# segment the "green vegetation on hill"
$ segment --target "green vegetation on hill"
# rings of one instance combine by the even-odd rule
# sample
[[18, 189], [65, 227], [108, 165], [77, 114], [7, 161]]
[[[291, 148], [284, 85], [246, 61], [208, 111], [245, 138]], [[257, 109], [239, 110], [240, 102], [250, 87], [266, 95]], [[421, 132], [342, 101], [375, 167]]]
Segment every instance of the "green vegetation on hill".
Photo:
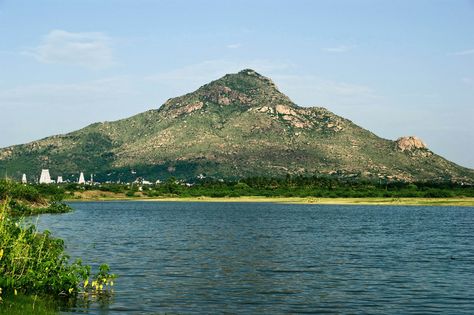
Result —
[[288, 174], [306, 176], [336, 174], [341, 177], [363, 180], [394, 180], [412, 182], [434, 181], [441, 182], [474, 183], [474, 170], [461, 167], [433, 153], [417, 138], [407, 137], [394, 141], [383, 139], [322, 107], [300, 107], [278, 90], [271, 80], [251, 70], [247, 69], [235, 74], [230, 74], [203, 86], [191, 93], [170, 99], [158, 109], [151, 110], [119, 121], [96, 123], [77, 131], [7, 148], [0, 149], [0, 172], [4, 171], [19, 180], [24, 172], [28, 175], [30, 180], [44, 168], [50, 169], [52, 177], [60, 176], [75, 182], [80, 171], [94, 175], [97, 180], [130, 182], [139, 176], [152, 180], [170, 178], [191, 179], [200, 174], [213, 177], [233, 180], [253, 176], [276, 177]]

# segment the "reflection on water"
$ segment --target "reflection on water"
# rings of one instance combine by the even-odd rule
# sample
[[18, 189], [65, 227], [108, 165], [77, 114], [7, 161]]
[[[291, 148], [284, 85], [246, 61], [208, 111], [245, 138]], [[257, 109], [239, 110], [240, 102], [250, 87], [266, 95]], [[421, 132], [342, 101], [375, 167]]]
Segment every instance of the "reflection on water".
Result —
[[465, 207], [427, 207], [292, 205], [251, 203], [89, 202], [72, 204], [76, 212], [67, 214], [41, 216], [38, 223], [40, 229], [50, 229], [54, 235], [65, 239], [68, 252], [74, 257], [82, 257], [85, 263], [96, 265], [106, 262], [118, 276], [112, 304], [93, 304], [86, 308], [78, 306], [70, 311], [106, 314], [178, 313], [185, 314], [221, 313], [264, 314], [300, 313], [427, 314], [433, 313], [474, 314], [474, 209]]

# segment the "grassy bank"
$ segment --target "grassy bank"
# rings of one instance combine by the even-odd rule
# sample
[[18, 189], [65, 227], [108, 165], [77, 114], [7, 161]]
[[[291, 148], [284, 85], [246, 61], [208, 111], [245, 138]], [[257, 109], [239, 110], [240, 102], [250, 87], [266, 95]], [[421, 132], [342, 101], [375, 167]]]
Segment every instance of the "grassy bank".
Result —
[[65, 197], [69, 200], [79, 199], [84, 200], [114, 200], [157, 199], [199, 201], [204, 199], [210, 201], [240, 201], [253, 200], [276, 202], [309, 203], [378, 204], [436, 204], [459, 205], [473, 205], [471, 199], [474, 198], [474, 185], [450, 182], [427, 182], [415, 183], [381, 180], [376, 182], [353, 179], [339, 179], [332, 177], [315, 177], [289, 176], [282, 178], [267, 178], [263, 177], [245, 178], [235, 181], [203, 178], [188, 182], [169, 177], [166, 181], [152, 184], [138, 181], [131, 183], [104, 183], [92, 185], [81, 185], [70, 183], [62, 186]]
[[206, 196], [192, 197], [167, 196], [157, 197], [149, 197], [144, 194], [138, 194], [133, 197], [129, 197], [122, 193], [115, 193], [89, 190], [84, 192], [76, 192], [73, 198], [65, 199], [68, 201], [114, 201], [125, 200], [158, 201], [205, 202], [267, 202], [297, 204], [325, 204], [364, 205], [431, 205], [454, 206], [474, 206], [474, 197], [431, 198], [408, 198], [372, 197], [350, 198], [328, 198], [306, 197], [274, 197], [252, 196], [230, 197], [210, 197]]

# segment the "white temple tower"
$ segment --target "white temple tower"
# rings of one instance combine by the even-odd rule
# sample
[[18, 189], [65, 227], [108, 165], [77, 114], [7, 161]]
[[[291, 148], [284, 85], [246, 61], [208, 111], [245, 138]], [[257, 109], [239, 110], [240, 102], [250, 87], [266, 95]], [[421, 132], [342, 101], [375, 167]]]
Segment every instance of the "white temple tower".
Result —
[[62, 176], [58, 176], [57, 179], [56, 183], [62, 183], [63, 181], [63, 180]]
[[51, 183], [51, 179], [49, 171], [49, 169], [42, 169], [42, 171], [40, 177], [39, 183], [42, 184], [49, 184]]
[[85, 181], [83, 172], [81, 172], [79, 178], [78, 183], [81, 184], [85, 184]]
[[27, 184], [27, 179], [26, 174], [23, 174], [22, 177], [22, 181], [21, 179], [22, 184]]

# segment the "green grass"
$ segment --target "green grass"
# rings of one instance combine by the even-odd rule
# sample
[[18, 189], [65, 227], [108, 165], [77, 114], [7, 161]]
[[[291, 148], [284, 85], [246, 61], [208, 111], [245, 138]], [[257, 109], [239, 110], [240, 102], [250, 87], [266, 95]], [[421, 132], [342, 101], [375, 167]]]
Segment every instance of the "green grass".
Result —
[[56, 302], [50, 298], [33, 295], [27, 295], [19, 294], [17, 295], [12, 295], [4, 296], [2, 301], [0, 304], [0, 314], [11, 315], [44, 315], [59, 314], [59, 308]]
[[208, 196], [162, 196], [150, 197], [142, 196], [128, 197], [123, 194], [110, 194], [106, 196], [101, 195], [101, 191], [89, 191], [89, 194], [78, 194], [74, 199], [70, 199], [69, 202], [80, 201], [111, 201], [118, 200], [165, 201], [188, 202], [266, 202], [296, 204], [330, 204], [353, 205], [407, 205], [448, 206], [474, 206], [474, 197], [431, 198], [419, 198], [415, 197], [411, 198], [370, 197], [354, 198], [330, 198], [308, 197], [257, 196], [214, 197]]

